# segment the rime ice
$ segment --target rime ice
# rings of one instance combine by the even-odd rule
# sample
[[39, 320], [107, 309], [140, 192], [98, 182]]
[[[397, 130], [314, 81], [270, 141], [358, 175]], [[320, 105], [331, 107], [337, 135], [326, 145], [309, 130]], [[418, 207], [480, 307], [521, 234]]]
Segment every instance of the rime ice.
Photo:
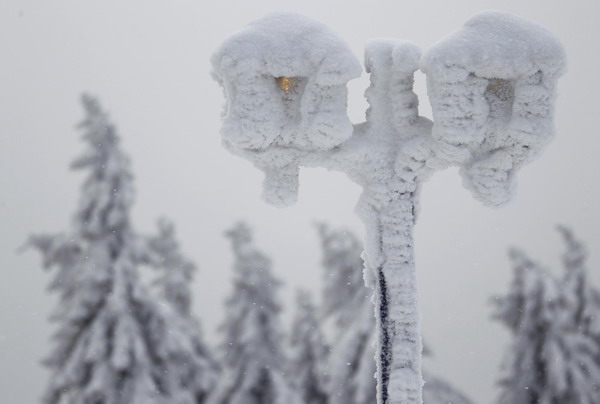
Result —
[[[559, 42], [545, 29], [534, 23], [501, 12], [487, 12], [475, 16], [459, 31], [434, 46], [422, 56], [418, 46], [403, 40], [382, 38], [369, 41], [365, 53], [365, 64], [371, 83], [365, 94], [369, 105], [366, 122], [351, 126], [346, 113], [347, 81], [361, 74], [358, 63], [345, 44], [324, 26], [296, 14], [271, 14], [228, 39], [212, 58], [214, 76], [224, 89], [226, 100], [222, 132], [225, 147], [252, 162], [265, 173], [264, 198], [281, 207], [296, 201], [300, 166], [320, 166], [342, 171], [364, 189], [356, 210], [368, 229], [365, 247], [365, 280], [373, 290], [377, 333], [376, 344], [378, 404], [422, 403], [421, 348], [413, 248], [413, 233], [421, 184], [436, 170], [453, 165], [459, 166], [466, 186], [478, 200], [496, 207], [510, 198], [514, 186], [516, 170], [536, 155], [552, 136], [555, 84], [564, 69], [564, 51]], [[420, 67], [426, 74], [435, 123], [418, 115], [418, 96], [413, 91], [413, 74]]]
[[227, 101], [222, 132], [226, 147], [251, 159], [266, 175], [265, 197], [271, 202], [282, 205], [294, 202], [297, 189], [298, 164], [296, 157], [306, 151], [329, 150], [350, 137], [352, 133], [352, 125], [346, 114], [347, 82], [361, 74], [361, 67], [349, 48], [325, 26], [296, 14], [287, 13], [270, 15], [251, 24], [244, 30], [228, 39], [212, 58], [215, 78], [223, 85]]
[[439, 158], [460, 166], [465, 186], [471, 190], [476, 198], [490, 205], [499, 205], [508, 201], [514, 186], [514, 172], [538, 153], [553, 135], [553, 110], [556, 82], [565, 70], [565, 51], [556, 38], [542, 26], [501, 12], [483, 12], [466, 23], [463, 29], [436, 44], [426, 52], [420, 63], [421, 69], [427, 74], [428, 92], [432, 104], [435, 123], [433, 128], [436, 150]]
[[[376, 389], [374, 375], [376, 368], [374, 360], [375, 350], [373, 345], [375, 334], [375, 320], [372, 314], [372, 305], [369, 299], [372, 291], [365, 286], [361, 276], [363, 266], [358, 239], [351, 233], [343, 229], [332, 229], [324, 225], [319, 225], [322, 246], [324, 277], [323, 302], [323, 315], [326, 320], [334, 320], [336, 330], [329, 360], [330, 388], [330, 404], [372, 404]], [[470, 400], [445, 381], [424, 371], [423, 404], [471, 404]]]

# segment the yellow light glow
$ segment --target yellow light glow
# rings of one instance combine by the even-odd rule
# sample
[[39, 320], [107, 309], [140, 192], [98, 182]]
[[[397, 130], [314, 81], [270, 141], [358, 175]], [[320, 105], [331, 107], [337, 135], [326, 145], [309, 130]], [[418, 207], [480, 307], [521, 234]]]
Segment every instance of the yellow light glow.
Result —
[[295, 82], [293, 78], [289, 77], [277, 77], [275, 78], [277, 86], [287, 94], [295, 88]]

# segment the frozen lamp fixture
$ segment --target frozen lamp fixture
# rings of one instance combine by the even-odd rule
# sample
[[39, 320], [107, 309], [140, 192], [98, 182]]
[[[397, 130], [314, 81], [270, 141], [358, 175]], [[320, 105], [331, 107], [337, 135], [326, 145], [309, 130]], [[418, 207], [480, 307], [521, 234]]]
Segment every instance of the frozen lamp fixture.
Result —
[[[565, 69], [564, 51], [559, 41], [541, 25], [500, 12], [484, 12], [470, 19], [462, 29], [439, 42], [423, 55], [416, 45], [399, 39], [374, 39], [367, 43], [364, 64], [372, 82], [365, 94], [369, 105], [366, 122], [352, 125], [347, 115], [347, 82], [361, 74], [362, 68], [346, 44], [324, 25], [297, 14], [281, 13], [268, 15], [226, 40], [212, 58], [213, 74], [224, 90], [226, 100], [221, 131], [225, 148], [249, 160], [265, 174], [263, 198], [276, 205], [287, 206], [297, 201], [299, 166], [323, 167], [344, 172], [364, 189], [356, 210], [366, 225], [365, 278], [374, 292], [375, 315], [377, 322], [377, 403], [382, 404], [422, 404], [421, 349], [420, 322], [417, 308], [413, 234], [420, 187], [435, 171], [452, 166], [458, 166], [465, 185], [477, 199], [488, 205], [499, 206], [510, 200], [517, 171], [539, 153], [553, 135], [553, 114], [556, 82]], [[425, 73], [434, 122], [418, 115], [418, 97], [413, 91], [413, 74], [418, 68]]]

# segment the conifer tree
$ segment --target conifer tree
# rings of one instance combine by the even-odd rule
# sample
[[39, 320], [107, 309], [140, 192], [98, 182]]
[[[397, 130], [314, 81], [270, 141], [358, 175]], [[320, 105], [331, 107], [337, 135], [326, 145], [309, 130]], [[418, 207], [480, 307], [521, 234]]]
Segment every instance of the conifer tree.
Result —
[[41, 250], [46, 268], [58, 269], [49, 288], [60, 294], [60, 303], [52, 318], [59, 328], [54, 337], [54, 348], [46, 362], [52, 374], [43, 402], [50, 404], [66, 403], [77, 404], [144, 404], [177, 402], [164, 376], [169, 369], [157, 344], [168, 337], [168, 327], [155, 301], [151, 298], [139, 279], [138, 268], [147, 252], [141, 238], [133, 230], [129, 216], [134, 194], [132, 177], [128, 159], [120, 148], [116, 130], [95, 98], [85, 94], [81, 99], [86, 116], [80, 125], [88, 150], [73, 163], [73, 169], [87, 171], [72, 230], [65, 234], [35, 236], [31, 237], [31, 245]]
[[373, 345], [375, 322], [373, 307], [369, 299], [372, 291], [364, 285], [363, 276], [362, 245], [350, 231], [332, 229], [322, 223], [318, 228], [322, 247], [322, 263], [324, 270], [323, 313], [325, 317], [333, 320], [336, 326], [329, 364], [330, 379], [329, 394], [331, 404], [371, 404], [375, 402], [376, 382], [374, 376], [376, 371], [375, 352]]
[[566, 308], [569, 313], [568, 317], [571, 319], [573, 327], [582, 333], [591, 336], [600, 342], [600, 293], [590, 282], [588, 271], [586, 267], [588, 254], [586, 248], [574, 235], [571, 229], [563, 226], [558, 226], [558, 229], [562, 236], [566, 246], [566, 250], [563, 256], [564, 275], [562, 281], [564, 285], [564, 297]]
[[328, 393], [327, 389], [328, 375], [327, 369], [328, 349], [323, 336], [317, 316], [316, 308], [312, 302], [310, 295], [307, 291], [298, 290], [296, 302], [297, 310], [291, 332], [291, 342], [293, 353], [291, 364], [291, 375], [297, 390], [300, 394], [304, 404], [328, 404]]
[[158, 222], [158, 235], [152, 237], [148, 240], [148, 244], [152, 253], [151, 265], [159, 270], [158, 278], [154, 281], [154, 285], [159, 291], [162, 298], [167, 301], [174, 310], [184, 317], [190, 317], [192, 300], [190, 286], [197, 268], [193, 262], [182, 254], [176, 235], [176, 230], [174, 224], [165, 218], [161, 218]]
[[190, 287], [196, 267], [180, 250], [173, 223], [163, 218], [158, 223], [158, 235], [149, 239], [148, 244], [150, 248], [150, 262], [160, 273], [154, 284], [160, 295], [168, 304], [160, 306], [161, 317], [168, 332], [156, 345], [167, 367], [164, 378], [174, 398], [173, 403], [204, 403], [216, 383], [219, 369], [211, 351], [203, 341], [201, 327], [191, 310], [192, 301]]
[[333, 229], [321, 222], [317, 227], [321, 243], [322, 257], [322, 264], [324, 272], [324, 279], [322, 312], [325, 317], [332, 318], [338, 328], [342, 329], [354, 319], [356, 315], [355, 310], [357, 306], [362, 306], [365, 300], [371, 305], [370, 298], [371, 292], [365, 285], [363, 278], [363, 268], [364, 264], [361, 255], [363, 248], [362, 244], [353, 233], [345, 229]]
[[[588, 253], [585, 245], [576, 238], [571, 229], [564, 226], [557, 226], [566, 246], [566, 250], [563, 255], [564, 274], [562, 279], [563, 289], [563, 303], [565, 311], [564, 317], [566, 321], [565, 327], [569, 328], [570, 332], [578, 334], [581, 339], [590, 340], [594, 343], [596, 353], [593, 357], [597, 365], [593, 367], [600, 370], [600, 292], [591, 283], [586, 265]], [[596, 396], [600, 398], [600, 378], [591, 381], [592, 385], [587, 388], [594, 391]]]
[[250, 228], [243, 223], [239, 223], [226, 233], [231, 241], [235, 258], [234, 269], [233, 291], [226, 303], [226, 318], [222, 328], [225, 338], [223, 345], [224, 355], [224, 373], [220, 379], [216, 390], [209, 400], [210, 404], [299, 404], [301, 401], [297, 392], [293, 389], [285, 371], [288, 366], [282, 351], [282, 336], [279, 315], [281, 308], [275, 294], [281, 283], [271, 274], [271, 261], [261, 252], [254, 245]]
[[507, 326], [514, 336], [503, 368], [504, 373], [500, 381], [502, 391], [499, 402], [503, 404], [591, 404], [597, 402], [597, 393], [594, 388], [595, 381], [600, 380], [600, 371], [594, 359], [598, 353], [598, 345], [590, 338], [574, 330], [570, 325], [570, 312], [566, 308], [563, 289], [553, 277], [533, 262], [522, 252], [513, 249], [511, 253], [515, 276], [508, 295], [496, 299], [496, 308], [495, 317]]

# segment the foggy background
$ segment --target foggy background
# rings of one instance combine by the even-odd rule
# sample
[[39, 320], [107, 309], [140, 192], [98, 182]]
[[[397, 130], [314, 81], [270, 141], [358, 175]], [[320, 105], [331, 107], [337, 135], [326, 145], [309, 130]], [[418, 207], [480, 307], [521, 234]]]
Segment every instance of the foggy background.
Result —
[[[591, 251], [589, 263], [594, 282], [600, 283], [600, 223], [598, 101], [600, 90], [600, 1], [375, 1], [325, 0], [153, 1], [0, 1], [0, 404], [38, 403], [48, 375], [39, 362], [49, 352], [49, 338], [53, 330], [46, 319], [56, 300], [44, 291], [50, 277], [41, 270], [41, 258], [33, 251], [16, 254], [30, 232], [66, 232], [77, 202], [82, 176], [68, 171], [68, 165], [83, 148], [74, 126], [83, 116], [78, 97], [83, 90], [98, 96], [117, 126], [124, 150], [132, 157], [138, 200], [133, 210], [134, 225], [139, 232], [155, 232], [155, 219], [164, 214], [175, 221], [183, 249], [201, 267], [193, 287], [195, 308], [210, 345], [219, 341], [215, 330], [223, 315], [223, 301], [230, 288], [232, 254], [222, 233], [237, 219], [246, 219], [255, 228], [258, 245], [274, 259], [274, 273], [287, 284], [282, 294], [289, 316], [294, 287], [304, 286], [320, 297], [320, 251], [313, 221], [320, 220], [352, 229], [362, 237], [362, 225], [352, 212], [360, 190], [343, 175], [310, 168], [302, 171], [299, 204], [283, 210], [266, 205], [259, 198], [263, 175], [247, 162], [226, 152], [219, 143], [220, 112], [224, 100], [220, 89], [210, 77], [209, 58], [222, 40], [254, 19], [274, 10], [293, 10], [323, 22], [343, 37], [361, 60], [365, 42], [372, 37], [390, 36], [411, 40], [424, 49], [458, 28], [476, 12], [490, 8], [509, 11], [543, 24], [561, 39], [567, 50], [569, 71], [559, 83], [556, 139], [535, 162], [521, 170], [516, 198], [506, 207], [495, 210], [482, 206], [463, 188], [455, 169], [439, 173], [423, 187], [420, 216], [415, 236], [423, 333], [435, 356], [427, 366], [481, 404], [492, 403], [496, 397], [494, 384], [509, 335], [500, 325], [490, 321], [490, 296], [506, 291], [512, 273], [505, 251], [514, 244], [556, 271], [563, 248], [554, 224], [570, 225]], [[368, 85], [367, 74], [350, 83], [349, 114], [353, 122], [362, 122], [367, 105], [362, 94]], [[421, 115], [431, 116], [422, 73], [417, 73], [416, 91], [421, 100]]]

